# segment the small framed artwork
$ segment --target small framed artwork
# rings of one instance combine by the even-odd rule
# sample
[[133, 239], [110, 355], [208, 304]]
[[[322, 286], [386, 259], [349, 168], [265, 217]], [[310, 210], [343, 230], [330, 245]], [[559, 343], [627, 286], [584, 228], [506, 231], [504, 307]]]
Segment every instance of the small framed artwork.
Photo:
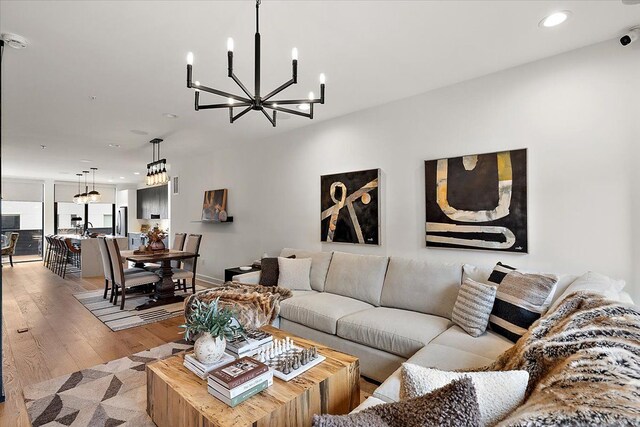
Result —
[[527, 149], [514, 150], [425, 161], [426, 221], [426, 247], [461, 248], [524, 253], [528, 253], [527, 216]]
[[226, 222], [228, 217], [227, 210], [227, 199], [228, 189], [219, 189], [217, 190], [211, 190], [205, 191], [203, 204], [202, 215], [201, 219], [204, 221], [211, 221]]
[[379, 191], [380, 169], [367, 170], [334, 174], [321, 176], [321, 241], [330, 242], [375, 245], [380, 245], [380, 212]]

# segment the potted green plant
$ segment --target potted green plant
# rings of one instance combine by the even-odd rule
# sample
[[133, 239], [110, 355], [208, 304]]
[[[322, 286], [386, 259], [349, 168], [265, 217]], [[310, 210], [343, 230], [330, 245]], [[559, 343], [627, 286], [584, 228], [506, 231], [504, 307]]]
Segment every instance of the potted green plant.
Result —
[[218, 298], [208, 303], [197, 298], [193, 298], [188, 316], [185, 324], [180, 327], [185, 329], [185, 339], [190, 340], [197, 337], [194, 346], [194, 354], [198, 361], [204, 364], [210, 364], [214, 363], [221, 358], [226, 347], [226, 341], [234, 338], [238, 335], [244, 335], [244, 330], [241, 324], [237, 320], [232, 310], [228, 307], [221, 307]]

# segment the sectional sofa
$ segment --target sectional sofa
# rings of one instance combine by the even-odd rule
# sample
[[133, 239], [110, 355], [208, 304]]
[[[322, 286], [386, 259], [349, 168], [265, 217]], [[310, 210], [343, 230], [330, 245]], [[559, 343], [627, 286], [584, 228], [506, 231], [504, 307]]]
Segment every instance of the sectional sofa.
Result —
[[[281, 251], [280, 257], [312, 258], [310, 277], [311, 290], [293, 290], [294, 296], [281, 302], [279, 325], [280, 329], [317, 341], [360, 358], [361, 375], [382, 383], [364, 406], [399, 400], [400, 366], [404, 362], [446, 370], [470, 369], [488, 365], [514, 343], [488, 329], [481, 337], [473, 338], [451, 322], [451, 313], [456, 300], [459, 286], [466, 276], [485, 283], [492, 269], [468, 265], [435, 263], [402, 258], [354, 254], [338, 252], [313, 252], [288, 248]], [[560, 275], [554, 298], [559, 297], [578, 276]], [[232, 280], [244, 283], [259, 283], [260, 271], [236, 276]], [[621, 293], [620, 300], [631, 301], [627, 294]]]

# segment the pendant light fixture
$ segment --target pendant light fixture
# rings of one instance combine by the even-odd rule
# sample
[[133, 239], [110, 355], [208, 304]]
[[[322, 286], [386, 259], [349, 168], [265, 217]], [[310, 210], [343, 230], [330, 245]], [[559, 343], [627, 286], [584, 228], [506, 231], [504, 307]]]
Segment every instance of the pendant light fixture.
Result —
[[78, 191], [73, 197], [73, 202], [77, 204], [80, 204], [81, 189], [80, 190], [81, 180], [82, 174], [76, 174], [78, 177]]
[[[313, 92], [309, 93], [308, 99], [272, 100], [274, 96], [290, 86], [297, 83], [298, 49], [292, 48], [292, 78], [266, 95], [261, 95], [261, 75], [259, 17], [259, 7], [262, 0], [256, 0], [256, 31], [254, 39], [254, 93], [252, 94], [233, 72], [233, 65], [234, 43], [232, 37], [227, 40], [228, 75], [240, 88], [246, 96], [236, 95], [202, 85], [197, 81], [192, 81], [194, 55], [190, 51], [187, 56], [187, 87], [195, 89], [195, 110], [208, 109], [229, 109], [230, 124], [252, 110], [259, 111], [268, 119], [272, 126], [276, 127], [276, 112], [281, 112], [313, 119], [314, 109], [314, 104], [324, 104], [325, 94], [325, 75], [320, 73], [320, 98], [316, 98]], [[210, 93], [226, 98], [224, 103], [216, 104], [201, 105], [199, 99], [201, 91]], [[234, 115], [234, 108], [244, 107], [240, 112]], [[293, 104], [297, 109], [282, 107]], [[273, 111], [272, 115], [268, 114], [267, 109]]]
[[149, 186], [168, 183], [169, 179], [166, 169], [166, 159], [160, 159], [160, 143], [164, 141], [158, 137], [150, 141], [153, 146], [153, 159], [151, 163], [147, 164], [147, 173], [145, 183]]
[[84, 178], [85, 183], [84, 184], [84, 192], [80, 194], [78, 199], [80, 204], [84, 204], [88, 203], [88, 192], [87, 194], [88, 189], [86, 175], [90, 172], [88, 171], [82, 171]]
[[99, 169], [93, 167], [89, 168], [92, 170], [93, 174], [93, 182], [92, 189], [93, 190], [88, 193], [88, 198], [89, 202], [99, 202], [101, 199], [101, 194], [97, 191], [95, 189], [95, 171]]

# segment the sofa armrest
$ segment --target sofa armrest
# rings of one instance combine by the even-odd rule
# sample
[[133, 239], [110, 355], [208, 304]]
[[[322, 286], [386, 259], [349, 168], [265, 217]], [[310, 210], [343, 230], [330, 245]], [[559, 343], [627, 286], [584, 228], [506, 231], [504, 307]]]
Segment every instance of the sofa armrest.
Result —
[[256, 272], [252, 272], [233, 276], [232, 279], [233, 282], [238, 282], [246, 284], [259, 284], [260, 274], [262, 273], [259, 271], [254, 271]]

